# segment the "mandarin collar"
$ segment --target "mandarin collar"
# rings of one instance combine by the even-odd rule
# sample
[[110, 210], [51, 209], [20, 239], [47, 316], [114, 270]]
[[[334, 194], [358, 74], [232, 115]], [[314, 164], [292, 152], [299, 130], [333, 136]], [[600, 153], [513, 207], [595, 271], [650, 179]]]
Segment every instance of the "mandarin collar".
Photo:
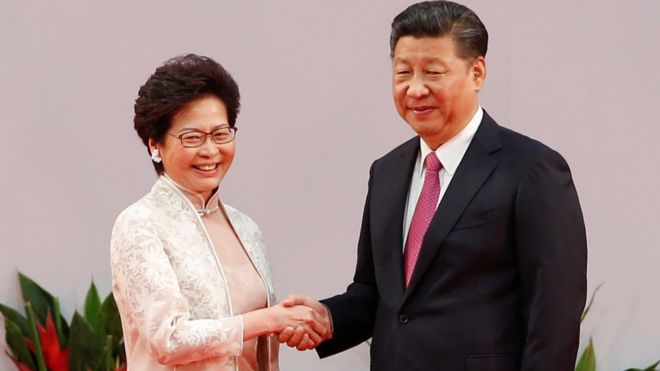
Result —
[[163, 179], [177, 188], [189, 199], [199, 216], [203, 217], [218, 211], [220, 207], [219, 198], [219, 185], [214, 191], [207, 201], [202, 194], [192, 191], [182, 186], [165, 173], [161, 175]]

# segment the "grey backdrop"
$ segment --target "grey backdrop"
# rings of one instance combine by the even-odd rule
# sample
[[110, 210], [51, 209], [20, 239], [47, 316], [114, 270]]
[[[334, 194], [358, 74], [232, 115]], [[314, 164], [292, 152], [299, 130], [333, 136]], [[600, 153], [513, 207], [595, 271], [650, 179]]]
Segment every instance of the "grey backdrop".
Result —
[[[145, 150], [132, 129], [132, 106], [138, 89], [155, 67], [168, 58], [188, 51], [208, 55], [223, 63], [238, 80], [243, 96], [243, 111], [238, 120], [237, 158], [222, 186], [222, 199], [252, 216], [262, 227], [271, 253], [280, 298], [295, 291], [321, 298], [342, 291], [352, 278], [361, 212], [370, 162], [414, 134], [395, 112], [390, 94], [389, 23], [411, 1], [301, 1], [253, 2], [233, 0], [188, 2], [155, 0], [137, 2], [33, 1], [3, 0], [0, 4], [0, 175], [0, 301], [17, 307], [20, 303], [16, 272], [19, 268], [61, 298], [67, 318], [80, 306], [92, 277], [103, 295], [109, 292], [108, 242], [115, 215], [150, 189], [155, 177]], [[647, 365], [660, 358], [660, 287], [658, 209], [660, 205], [657, 143], [660, 136], [658, 108], [660, 1], [595, 0], [539, 2], [516, 0], [494, 2], [471, 0], [466, 3], [478, 13], [491, 33], [487, 83], [481, 97], [482, 104], [499, 122], [538, 139], [560, 151], [571, 163], [589, 231], [589, 288], [605, 283], [583, 328], [582, 347], [593, 335], [600, 371]], [[368, 349], [364, 346], [320, 362], [314, 353], [282, 350], [282, 370], [368, 370]], [[7, 357], [0, 354], [0, 369], [12, 369]]]

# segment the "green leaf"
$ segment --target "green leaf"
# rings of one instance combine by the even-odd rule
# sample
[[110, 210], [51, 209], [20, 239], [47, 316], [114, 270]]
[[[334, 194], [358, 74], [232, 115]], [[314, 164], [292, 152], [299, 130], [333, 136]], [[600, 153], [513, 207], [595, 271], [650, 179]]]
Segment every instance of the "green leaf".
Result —
[[576, 367], [575, 371], [595, 371], [596, 367], [595, 354], [593, 343], [590, 337], [588, 346], [584, 350], [580, 359]]
[[[19, 281], [24, 301], [27, 302], [31, 302], [33, 310], [42, 325], [45, 324], [46, 317], [49, 311], [54, 314], [61, 311], [56, 307], [56, 298], [40, 286], [25, 275], [19, 272]], [[65, 319], [59, 314], [59, 321], [54, 317], [55, 323], [59, 322], [61, 326], [58, 330], [58, 336], [60, 330], [65, 339], [68, 335], [68, 326]], [[61, 342], [64, 339], [60, 338]]]
[[4, 305], [0, 304], [0, 311], [4, 316], [7, 319], [11, 320], [14, 324], [18, 326], [22, 334], [26, 337], [30, 335], [30, 329], [27, 320], [28, 319], [15, 310], [11, 308]]
[[62, 349], [66, 348], [68, 341], [68, 328], [66, 327], [66, 323], [63, 319], [61, 315], [60, 310], [59, 299], [55, 296], [53, 306], [53, 317], [55, 326], [58, 336], [60, 345]]
[[110, 293], [102, 303], [99, 317], [100, 327], [103, 327], [105, 335], [111, 335], [113, 339], [112, 350], [112, 356], [116, 357], [125, 353], [122, 340], [123, 336], [120, 317], [118, 309], [112, 293]]
[[30, 302], [33, 310], [41, 324], [45, 324], [47, 314], [50, 310], [54, 301], [53, 296], [40, 286], [33, 281], [28, 277], [19, 272], [19, 280], [24, 301], [26, 302]]
[[647, 367], [644, 371], [655, 371], [657, 366], [660, 365], [660, 360], [659, 360], [652, 365]]
[[581, 324], [589, 312], [591, 308], [597, 293], [604, 283], [605, 282], [601, 282], [596, 288], [593, 292], [588, 304], [581, 316], [580, 322]]
[[30, 337], [34, 345], [34, 353], [36, 357], [37, 363], [37, 371], [47, 371], [44, 358], [43, 352], [42, 352], [40, 339], [38, 335], [35, 314], [32, 308], [32, 304], [28, 301], [25, 306], [25, 310], [27, 315], [27, 319], [30, 329], [31, 334]]
[[114, 369], [115, 362], [112, 356], [112, 352], [113, 340], [111, 335], [108, 335], [105, 340], [105, 344], [102, 349], [102, 353], [98, 360], [98, 363], [94, 369], [96, 370], [109, 371], [113, 371]]
[[35, 369], [35, 365], [30, 352], [25, 341], [25, 337], [19, 326], [8, 318], [5, 317], [6, 344], [11, 350], [14, 357], [32, 369]]
[[84, 308], [84, 317], [86, 321], [93, 329], [98, 330], [99, 326], [99, 313], [101, 304], [98, 292], [93, 282], [92, 283], [87, 293]]
[[[38, 323], [45, 324], [47, 314], [51, 311], [60, 343], [64, 347], [68, 346], [70, 350], [70, 370], [114, 370], [118, 364], [124, 364], [125, 354], [120, 317], [114, 297], [110, 293], [101, 304], [97, 289], [93, 282], [85, 298], [84, 316], [75, 313], [70, 327], [61, 314], [59, 300], [28, 277], [19, 272], [19, 281], [26, 307], [27, 319], [15, 310], [0, 304], [0, 311], [11, 324], [7, 325], [7, 342], [16, 359], [40, 371], [46, 371], [45, 361], [37, 329]], [[27, 348], [28, 360], [23, 360], [27, 345], [25, 337], [32, 341], [35, 349], [34, 357]]]
[[660, 360], [655, 363], [654, 364], [643, 369], [635, 368], [631, 368], [624, 370], [627, 371], [655, 371], [657, 366], [660, 365]]
[[76, 310], [72, 320], [69, 335], [69, 345], [70, 349], [69, 370], [86, 370], [87, 368], [94, 369], [95, 364], [97, 364], [97, 359], [102, 353], [103, 344], [98, 342], [98, 338], [91, 326], [85, 320]]

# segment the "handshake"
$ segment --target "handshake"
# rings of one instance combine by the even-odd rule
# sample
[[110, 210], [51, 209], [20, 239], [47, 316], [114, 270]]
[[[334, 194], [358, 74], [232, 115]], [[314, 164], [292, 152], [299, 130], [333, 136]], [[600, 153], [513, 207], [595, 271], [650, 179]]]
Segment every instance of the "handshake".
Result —
[[272, 311], [272, 318], [274, 322], [271, 333], [277, 335], [279, 343], [284, 343], [301, 351], [313, 349], [322, 342], [332, 337], [332, 321], [329, 311], [324, 305], [317, 301], [308, 297], [300, 295], [291, 295], [280, 303], [268, 309]]

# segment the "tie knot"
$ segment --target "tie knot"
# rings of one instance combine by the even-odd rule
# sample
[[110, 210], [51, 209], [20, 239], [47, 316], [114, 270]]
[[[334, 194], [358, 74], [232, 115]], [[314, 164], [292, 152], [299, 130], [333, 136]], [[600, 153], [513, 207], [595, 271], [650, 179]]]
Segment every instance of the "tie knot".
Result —
[[442, 165], [436, 155], [435, 152], [431, 152], [426, 156], [425, 163], [426, 170], [433, 172], [439, 172], [442, 166]]

